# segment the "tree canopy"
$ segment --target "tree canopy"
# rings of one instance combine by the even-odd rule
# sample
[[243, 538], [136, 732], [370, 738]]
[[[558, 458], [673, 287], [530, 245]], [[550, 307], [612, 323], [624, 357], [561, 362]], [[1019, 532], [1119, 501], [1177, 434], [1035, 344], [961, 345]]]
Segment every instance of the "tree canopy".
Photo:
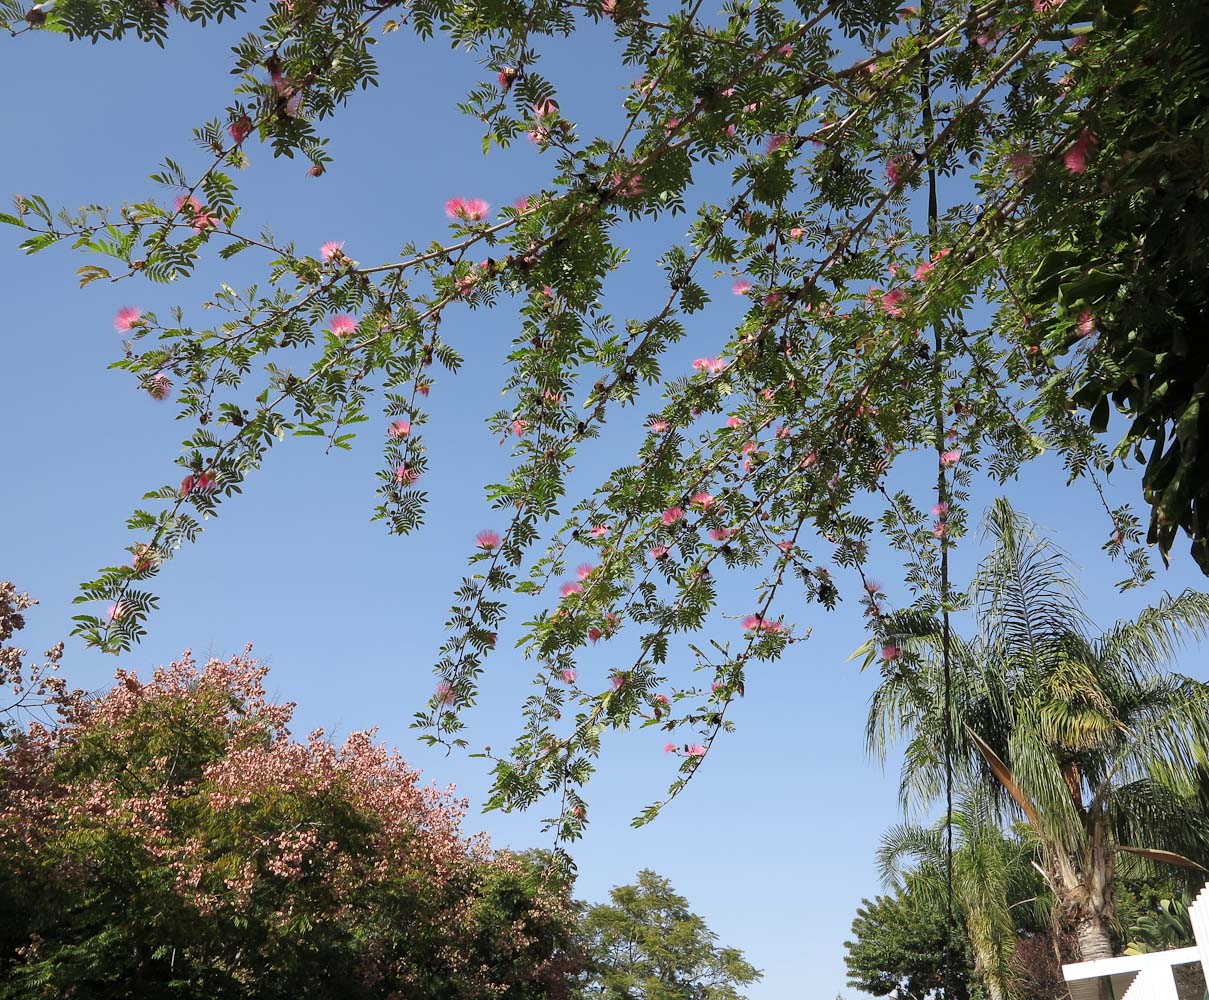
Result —
[[[162, 41], [178, 24], [258, 17], [230, 54], [233, 101], [195, 129], [189, 157], [166, 157], [154, 175], [162, 196], [62, 213], [28, 192], [0, 220], [21, 229], [30, 254], [63, 242], [87, 256], [79, 281], [181, 282], [207, 261], [230, 279], [161, 316], [130, 304], [113, 318], [128, 347], [114, 363], [155, 399], [173, 398], [189, 430], [172, 477], [160, 477], [130, 519], [127, 555], [83, 585], [76, 634], [110, 652], [139, 641], [157, 602], [150, 584], [226, 503], [234, 502], [280, 440], [307, 435], [345, 449], [376, 406], [382, 455], [374, 517], [398, 535], [419, 529], [439, 462], [426, 445], [427, 400], [453, 383], [466, 348], [442, 331], [445, 316], [482, 310], [512, 329], [501, 406], [487, 424], [512, 455], [485, 490], [497, 522], [469, 538], [469, 570], [451, 605], [432, 698], [415, 722], [433, 743], [464, 747], [463, 727], [503, 621], [519, 601], [537, 600], [520, 637], [537, 685], [514, 746], [494, 756], [496, 807], [518, 808], [548, 797], [560, 837], [578, 837], [586, 820], [584, 792], [607, 732], [644, 724], [666, 728], [679, 769], [662, 801], [678, 795], [709, 753], [756, 663], [775, 659], [810, 633], [778, 610], [788, 591], [823, 609], [846, 597], [863, 600], [886, 663], [901, 654], [888, 629], [889, 598], [865, 572], [872, 541], [880, 534], [902, 553], [913, 614], [949, 613], [948, 552], [965, 534], [972, 488], [987, 477], [1008, 482], [1024, 462], [1050, 449], [1097, 495], [1107, 469], [1151, 447], [1142, 493], [1152, 510], [1149, 538], [1166, 554], [1181, 527], [1204, 563], [1197, 325], [1202, 314], [1203, 46], [1178, 26], [1194, 22], [1200, 4], [1075, 0], [900, 5], [890, 0], [725, 1], [717, 12], [695, 0], [653, 8], [641, 0], [513, 3], [509, 0], [282, 0], [251, 16], [237, 0], [66, 0], [25, 10], [6, 0], [0, 9], [16, 35], [54, 30], [76, 39]], [[478, 60], [483, 78], [458, 105], [482, 125], [482, 150], [503, 157], [515, 141], [533, 143], [546, 165], [523, 197], [503, 208], [450, 192], [447, 234], [410, 234], [392, 259], [367, 262], [339, 237], [303, 248], [241, 203], [236, 173], [264, 155], [302, 157], [318, 183], [337, 154], [324, 130], [410, 36], [420, 45], [439, 35]], [[635, 80], [621, 101], [622, 127], [611, 132], [577, 114], [574, 83], [544, 74], [551, 50], [602, 40]], [[680, 226], [662, 252], [663, 294], [615, 317], [601, 297], [626, 271], [619, 222]], [[1104, 502], [1106, 552], [1127, 562], [1124, 586], [1150, 579], [1140, 518]], [[628, 407], [646, 432], [586, 491], [570, 484], [579, 455], [626, 425]], [[606, 677], [580, 677], [577, 656], [589, 644], [623, 638], [628, 652]], [[719, 607], [716, 577], [728, 571], [757, 577], [748, 607]], [[694, 327], [720, 292], [746, 307], [734, 328]], [[1114, 405], [1133, 422], [1118, 449], [1098, 435]], [[935, 479], [934, 496], [911, 495], [920, 475]]]

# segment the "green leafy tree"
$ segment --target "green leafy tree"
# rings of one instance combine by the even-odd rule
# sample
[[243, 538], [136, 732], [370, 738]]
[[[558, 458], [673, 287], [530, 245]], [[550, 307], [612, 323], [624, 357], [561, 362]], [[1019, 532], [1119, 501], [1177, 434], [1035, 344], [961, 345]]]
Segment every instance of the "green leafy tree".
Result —
[[959, 779], [985, 789], [1000, 806], [1025, 820], [1037, 839], [1059, 926], [1073, 933], [1077, 957], [1084, 960], [1111, 956], [1116, 860], [1121, 852], [1153, 861], [1193, 866], [1204, 856], [1209, 828], [1197, 805], [1198, 765], [1209, 753], [1209, 686], [1163, 668], [1189, 640], [1203, 637], [1209, 627], [1209, 596], [1186, 590], [1097, 635], [1083, 611], [1067, 557], [1002, 500], [989, 513], [986, 526], [995, 548], [979, 567], [967, 601], [978, 617], [978, 636], [951, 639], [952, 712], [946, 717], [942, 627], [931, 618], [902, 616], [895, 619], [904, 656], [883, 666], [883, 680], [873, 699], [867, 728], [871, 747], [880, 755], [901, 738], [906, 742], [900, 782], [904, 800], [932, 801], [945, 787], [944, 748], [951, 745]]
[[610, 902], [587, 906], [580, 927], [589, 964], [582, 995], [607, 1000], [740, 1000], [743, 988], [761, 979], [761, 973], [747, 962], [739, 949], [721, 946], [702, 918], [689, 910], [686, 898], [675, 893], [669, 881], [651, 870], [641, 870], [634, 885], [619, 886], [610, 891]]
[[[730, 721], [752, 667], [809, 638], [778, 610], [790, 591], [825, 610], [863, 590], [871, 541], [884, 536], [903, 552], [918, 614], [934, 615], [949, 602], [948, 554], [964, 533], [970, 487], [983, 472], [1007, 482], [1024, 462], [1051, 449], [1095, 489], [1111, 455], [1070, 406], [1071, 385], [1087, 377], [1111, 387], [1121, 361], [1079, 297], [1056, 292], [1039, 308], [1021, 288], [1053, 247], [1055, 218], [1082, 232], [1068, 208], [1092, 200], [1120, 163], [1103, 122], [1117, 122], [1136, 95], [1137, 45], [1157, 47], [1167, 1], [1123, 11], [1117, 0], [923, 2], [917, 9], [889, 0], [727, 0], [718, 11], [687, 0], [653, 11], [645, 0], [512, 3], [505, 0], [298, 0], [251, 7], [237, 0], [64, 0], [31, 8], [0, 0], [0, 14], [18, 36], [52, 30], [73, 39], [164, 38], [179, 25], [241, 20], [246, 33], [221, 55], [236, 83], [231, 102], [194, 130], [194, 152], [163, 159], [154, 197], [60, 213], [35, 193], [22, 194], [0, 220], [18, 229], [28, 254], [66, 245], [85, 255], [80, 282], [173, 283], [189, 301], [158, 315], [132, 304], [113, 317], [128, 344], [113, 363], [154, 399], [175, 398], [187, 435], [172, 475], [158, 476], [129, 523], [128, 551], [83, 585], [76, 634], [114, 653], [139, 642], [157, 603], [153, 581], [227, 503], [237, 502], [278, 443], [302, 435], [344, 449], [377, 408], [381, 457], [373, 516], [398, 535], [421, 527], [438, 463], [428, 450], [429, 394], [449, 391], [468, 345], [450, 318], [489, 309], [504, 369], [502, 406], [487, 418], [487, 433], [510, 446], [510, 466], [489, 475], [494, 526], [464, 532], [470, 567], [451, 604], [432, 697], [415, 722], [432, 743], [464, 748], [464, 718], [515, 598], [537, 598], [518, 639], [538, 682], [514, 744], [493, 758], [495, 808], [556, 802], [559, 837], [579, 837], [587, 818], [584, 790], [608, 734], [643, 724], [667, 729], [675, 756], [666, 794], [636, 819], [645, 823], [690, 781]], [[399, 254], [372, 262], [333, 233], [324, 244], [292, 218], [268, 222], [242, 201], [236, 177], [270, 155], [304, 159], [319, 182], [336, 153], [323, 131], [378, 79], [379, 64], [437, 36], [478, 61], [482, 78], [458, 105], [481, 130], [483, 151], [502, 158], [516, 141], [539, 151], [526, 197], [501, 209], [450, 191], [447, 231], [404, 234]], [[546, 75], [551, 52], [571, 67], [588, 48], [637, 78], [606, 122], [590, 120], [578, 74]], [[653, 233], [663, 285], [649, 302], [627, 295], [624, 315], [605, 311], [602, 298], [631, 266], [623, 221]], [[1104, 504], [1108, 554], [1128, 559], [1127, 586], [1149, 579], [1139, 518]], [[1191, 474], [1164, 464], [1147, 487], [1162, 491], [1160, 545], [1183, 516]], [[623, 635], [631, 647], [608, 680], [578, 674], [580, 651]], [[1182, 455], [1198, 448], [1192, 409], [1158, 414], [1142, 435], [1176, 420]], [[755, 575], [750, 600], [720, 607], [719, 574]], [[597, 445], [610, 468], [580, 492], [571, 473]], [[1152, 131], [1133, 127], [1126, 140], [1164, 157], [1171, 115]], [[921, 454], [936, 471], [935, 497], [910, 497]], [[187, 279], [204, 264], [229, 280], [190, 293]], [[716, 298], [735, 292], [742, 309], [720, 322]], [[624, 449], [628, 409], [649, 430]], [[1184, 229], [1176, 207], [1156, 235]]]
[[954, 839], [950, 880], [946, 821], [931, 827], [908, 824], [896, 826], [884, 836], [878, 855], [878, 866], [884, 879], [898, 885], [909, 884], [913, 891], [944, 913], [950, 904], [950, 888], [955, 921], [960, 921], [976, 975], [992, 1000], [1001, 1000], [1016, 995], [1014, 959], [1017, 939], [1022, 933], [1047, 927], [1049, 894], [1033, 865], [1037, 854], [1035, 843], [1003, 832], [986, 798], [975, 793], [953, 811]]
[[940, 995], [947, 989], [952, 1000], [969, 1000], [974, 971], [967, 957], [963, 922], [959, 920], [951, 928], [944, 907], [928, 894], [915, 891], [909, 878], [889, 895], [863, 900], [853, 921], [850, 940], [844, 943], [849, 985], [869, 995], [879, 997], [892, 996], [908, 1000], [922, 1000]]

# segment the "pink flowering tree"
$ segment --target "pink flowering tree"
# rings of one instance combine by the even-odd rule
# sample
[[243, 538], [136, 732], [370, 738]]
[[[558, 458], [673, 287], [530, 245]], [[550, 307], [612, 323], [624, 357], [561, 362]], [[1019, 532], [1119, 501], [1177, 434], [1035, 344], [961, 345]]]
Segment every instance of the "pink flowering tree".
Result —
[[558, 997], [580, 966], [571, 936], [572, 910], [566, 891], [525, 858], [490, 850], [483, 836], [465, 837], [458, 828], [466, 805], [448, 790], [422, 785], [418, 773], [364, 731], [335, 746], [320, 730], [299, 741], [287, 729], [293, 707], [266, 700], [263, 668], [246, 655], [199, 666], [187, 655], [143, 680], [121, 669], [112, 691], [60, 705], [51, 726], [35, 721], [8, 735], [0, 761], [0, 998], [78, 995], [165, 995], [202, 998], [231, 995], [282, 998], [303, 996]]
[[[227, 67], [239, 78], [232, 103], [196, 128], [197, 154], [161, 167], [162, 198], [61, 214], [30, 193], [2, 220], [23, 230], [27, 253], [67, 241], [89, 257], [80, 280], [118, 279], [172, 281], [236, 256], [255, 287], [224, 286], [210, 299], [222, 321], [124, 308], [113, 321], [129, 344], [118, 364], [153, 398], [172, 397], [191, 428], [177, 465], [133, 515], [126, 557], [84, 585], [76, 633], [102, 649], [126, 651], [142, 636], [156, 603], [152, 582], [222, 504], [236, 502], [277, 441], [305, 434], [348, 448], [356, 426], [381, 409], [377, 520], [401, 536], [423, 524], [429, 477], [443, 474], [426, 445], [427, 399], [456, 380], [463, 346], [447, 334], [446, 315], [492, 310], [491, 326], [511, 325], [504, 405], [487, 423], [512, 456], [489, 495], [499, 521], [465, 537], [470, 568], [453, 601], [431, 702], [416, 720], [429, 741], [457, 747], [501, 624], [518, 594], [542, 602], [520, 637], [539, 682], [516, 744], [495, 758], [495, 807], [522, 807], [549, 796], [560, 837], [577, 837], [587, 819], [583, 793], [606, 732], [641, 724], [666, 729], [676, 771], [663, 802], [679, 793], [708, 756], [756, 662], [774, 660], [809, 633], [775, 611], [782, 594], [828, 609], [846, 595], [862, 599], [884, 671], [912, 668], [888, 611], [934, 617], [952, 606], [947, 556], [966, 532], [971, 485], [979, 474], [1007, 481], [1026, 460], [1055, 448], [1094, 487], [1113, 456], [1070, 403], [1071, 379], [1114, 365], [1098, 336], [1111, 311], [1085, 288], [1050, 293], [1036, 266], [1074, 210], [1111, 187], [1116, 139], [1099, 122], [1119, 109], [1120, 42], [1142, 16], [1162, 21], [1167, 3], [1124, 15], [1083, 0], [898, 6], [885, 0], [729, 3], [717, 17], [688, 1], [657, 15], [643, 0], [542, 4], [285, 0], [266, 7]], [[301, 155], [320, 179], [334, 154], [323, 127], [376, 76], [377, 59], [402, 57], [408, 28], [421, 43], [436, 26], [479, 54], [483, 80], [463, 99], [493, 157], [527, 138], [548, 164], [514, 205], [491, 206], [469, 192], [449, 192], [446, 234], [417, 233], [396, 258], [367, 262], [339, 239], [304, 248], [247, 225], [233, 172], [269, 155]], [[53, 28], [79, 38], [162, 37], [177, 21], [248, 15], [234, 1], [63, 0], [9, 16], [16, 33]], [[606, 32], [636, 79], [623, 100], [624, 126], [607, 136], [582, 119], [541, 67], [556, 46], [592, 43]], [[664, 289], [620, 320], [601, 314], [598, 301], [626, 264], [614, 223], [682, 219], [681, 237], [663, 249]], [[648, 413], [646, 438], [585, 496], [569, 495], [571, 458], [632, 405]], [[710, 267], [747, 306], [738, 323], [702, 337], [682, 371], [664, 357], [711, 300]], [[1108, 555], [1128, 559], [1128, 585], [1149, 579], [1140, 523], [1129, 509], [1104, 509]], [[902, 551], [912, 606], [895, 609], [864, 567], [875, 532]], [[637, 652], [595, 684], [579, 676], [578, 651], [627, 632]], [[732, 569], [763, 574], [746, 607], [718, 608], [714, 579]], [[899, 483], [913, 468], [934, 478], [933, 496], [910, 496]], [[722, 618], [722, 633], [708, 646], [687, 639]], [[703, 165], [727, 165], [730, 186], [704, 180]]]

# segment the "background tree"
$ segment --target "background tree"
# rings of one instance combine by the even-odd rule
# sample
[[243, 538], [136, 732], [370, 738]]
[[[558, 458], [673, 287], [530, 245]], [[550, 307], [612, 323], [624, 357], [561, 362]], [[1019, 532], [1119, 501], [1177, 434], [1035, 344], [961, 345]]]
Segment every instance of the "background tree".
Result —
[[578, 968], [567, 882], [546, 882], [541, 868], [458, 831], [465, 804], [448, 791], [421, 787], [418, 773], [364, 732], [335, 747], [319, 730], [300, 743], [287, 730], [291, 709], [264, 698], [265, 670], [246, 656], [198, 667], [188, 657], [158, 670], [146, 683], [124, 670], [109, 693], [60, 705], [54, 727], [35, 721], [11, 737], [0, 759], [0, 997], [118, 996], [192, 998], [382, 998], [404, 994], [452, 1000], [493, 994], [532, 999], [563, 996]]
[[940, 995], [947, 985], [954, 1000], [969, 1000], [974, 976], [962, 919], [950, 929], [944, 906], [931, 895], [913, 889], [911, 880], [907, 879], [889, 895], [863, 900], [852, 925], [852, 939], [844, 943], [849, 985], [867, 994], [878, 997], [893, 996], [909, 1000], [917, 1000]]
[[1163, 669], [1189, 639], [1203, 638], [1209, 623], [1209, 596], [1189, 591], [1169, 598], [1098, 635], [1090, 630], [1066, 556], [1049, 540], [1038, 536], [1029, 522], [1000, 500], [985, 522], [995, 547], [979, 567], [967, 601], [977, 616], [978, 636], [953, 640], [951, 715], [946, 719], [941, 632], [935, 621], [903, 615], [896, 620], [907, 655], [886, 666], [869, 715], [870, 746], [880, 755], [899, 738], [906, 738], [901, 784], [903, 798], [928, 802], [944, 791], [943, 747], [953, 746], [960, 778], [985, 789], [1002, 809], [1027, 820], [1038, 840], [1060, 927], [1074, 933], [1077, 957], [1086, 960], [1111, 956], [1116, 860], [1119, 851], [1186, 866], [1205, 856], [1209, 827], [1198, 806], [1199, 764], [1209, 752], [1209, 686]]
[[741, 989], [760, 979], [762, 974], [748, 963], [738, 949], [718, 946], [716, 936], [699, 916], [689, 911], [687, 899], [675, 893], [669, 881], [651, 870], [641, 870], [634, 885], [615, 887], [610, 893], [610, 902], [587, 906], [580, 925], [589, 961], [582, 995], [610, 1000], [737, 1000], [745, 995]]
[[1002, 1000], [1015, 994], [1014, 959], [1017, 940], [1022, 934], [1048, 928], [1050, 898], [1047, 887], [1033, 866], [1038, 849], [1031, 840], [1003, 832], [991, 810], [989, 799], [976, 793], [965, 799], [953, 813], [955, 839], [950, 880], [944, 820], [930, 828], [908, 823], [892, 828], [884, 837], [878, 855], [878, 866], [884, 880], [896, 885], [907, 885], [946, 914], [952, 887], [953, 923], [961, 927], [975, 975], [991, 1000]]

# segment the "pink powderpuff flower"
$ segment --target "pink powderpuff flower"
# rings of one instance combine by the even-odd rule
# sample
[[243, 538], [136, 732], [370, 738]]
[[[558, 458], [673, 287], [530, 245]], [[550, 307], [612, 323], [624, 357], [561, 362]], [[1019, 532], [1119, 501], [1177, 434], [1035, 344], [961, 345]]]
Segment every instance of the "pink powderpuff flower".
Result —
[[1088, 309], [1083, 309], [1078, 315], [1076, 323], [1076, 332], [1079, 337], [1084, 338], [1093, 335], [1096, 331], [1096, 320], [1094, 314]]
[[404, 486], [410, 485], [417, 481], [420, 475], [416, 470], [410, 468], [405, 464], [400, 464], [395, 471], [395, 478], [398, 484]]
[[811, 452], [801, 461], [801, 468], [808, 469], [817, 463], [817, 455], [815, 452]]
[[426, 382], [416, 384], [416, 390], [423, 396], [427, 398], [429, 396], [431, 389], [431, 384]]
[[195, 479], [193, 475], [187, 475], [181, 480], [180, 490], [180, 494], [182, 497], [190, 494], [193, 490], [195, 486]]
[[932, 527], [932, 532], [936, 538], [944, 540], [948, 535], [948, 525], [943, 521], [939, 521]]
[[871, 578], [864, 581], [864, 588], [869, 595], [874, 595], [882, 591], [882, 585], [877, 581]]
[[881, 656], [883, 660], [890, 661], [898, 660], [901, 656], [901, 651], [895, 644], [887, 644], [882, 646], [881, 651]]
[[657, 418], [652, 420], [649, 426], [651, 431], [657, 434], [661, 434], [667, 431], [669, 426], [668, 422]]
[[1017, 180], [1023, 180], [1031, 173], [1034, 161], [1034, 155], [1026, 149], [1009, 154], [1005, 161], [1008, 168]]
[[120, 332], [127, 332], [140, 322], [141, 316], [141, 312], [138, 308], [131, 306], [119, 308], [113, 320], [114, 329]]
[[743, 426], [743, 420], [737, 416], [731, 416], [727, 419], [726, 426], [729, 428], [739, 428]]
[[111, 605], [107, 611], [107, 618], [108, 622], [112, 623], [117, 621], [124, 617], [128, 612], [128, 607], [124, 602], [118, 601]]
[[711, 683], [711, 691], [716, 693], [725, 689], [727, 685], [722, 681], [716, 680]]
[[777, 546], [783, 553], [788, 554], [792, 552], [796, 544], [791, 540], [784, 540], [777, 543]]
[[588, 630], [587, 635], [590, 641], [594, 644], [601, 638], [603, 634], [599, 628], [593, 627]]
[[625, 677], [621, 674], [613, 674], [609, 680], [614, 691], [620, 690], [623, 686], [625, 682]]
[[560, 677], [563, 682], [569, 684], [574, 684], [577, 679], [577, 672], [573, 669], [567, 669], [560, 672]]
[[253, 123], [248, 116], [244, 115], [229, 125], [228, 131], [232, 139], [236, 145], [241, 145], [251, 132], [253, 127]]
[[560, 591], [563, 597], [569, 597], [569, 596], [582, 593], [583, 587], [581, 583], [574, 581], [568, 581], [561, 585]]
[[199, 492], [209, 492], [215, 489], [216, 485], [216, 480], [212, 473], [203, 471], [197, 475], [194, 489]]
[[329, 330], [334, 334], [343, 338], [354, 332], [356, 328], [356, 321], [352, 316], [341, 314], [332, 317], [329, 321]]
[[641, 174], [637, 174], [627, 179], [619, 172], [612, 174], [611, 185], [618, 196], [628, 198], [637, 197], [645, 193], [645, 186]]
[[516, 419], [511, 424], [511, 430], [513, 434], [519, 438], [524, 436], [528, 425], [527, 422], [521, 419]]
[[610, 529], [608, 524], [601, 524], [593, 526], [591, 530], [591, 535], [595, 538], [600, 538], [606, 536]]
[[932, 507], [931, 512], [934, 516], [943, 517], [949, 512], [949, 504], [946, 502], [940, 502]]
[[793, 54], [794, 50], [794, 46], [789, 43], [781, 45], [777, 52], [784, 58], [790, 58]]
[[438, 683], [435, 693], [438, 703], [444, 706], [452, 706], [456, 700], [456, 695], [452, 684], [447, 681], [442, 681]]
[[902, 185], [904, 169], [902, 162], [897, 158], [892, 158], [886, 163], [885, 172], [886, 176], [891, 186], [896, 188]]
[[500, 535], [497, 532], [487, 529], [479, 532], [476, 536], [476, 546], [487, 551], [493, 551], [500, 546], [502, 540]]
[[657, 562], [666, 558], [670, 552], [667, 546], [658, 545], [653, 547], [649, 550], [649, 554], [653, 561]]
[[217, 217], [206, 211], [196, 197], [181, 195], [175, 201], [175, 207], [178, 212], [182, 212], [189, 219], [191, 227], [195, 232], [199, 233], [209, 228], [217, 228]]
[[457, 196], [447, 201], [445, 207], [446, 214], [449, 218], [464, 221], [480, 221], [485, 217], [490, 205], [482, 199], [464, 199]]
[[678, 117], [670, 117], [666, 123], [666, 130], [670, 133], [675, 131], [681, 125], [681, 119]]
[[928, 275], [934, 268], [936, 264], [926, 261], [920, 263], [913, 272], [913, 279], [917, 281], [926, 281]]
[[717, 374], [725, 370], [726, 364], [723, 360], [711, 357], [695, 359], [692, 363], [692, 367], [698, 371]]
[[601, 9], [603, 15], [608, 18], [614, 19], [616, 15], [616, 0], [602, 0]]
[[323, 243], [320, 249], [321, 255], [325, 261], [329, 261], [343, 257], [344, 241], [328, 241]]
[[1088, 158], [1097, 141], [1097, 137], [1092, 133], [1085, 130], [1063, 156], [1063, 161], [1068, 171], [1074, 174], [1080, 174], [1086, 171]]
[[709, 533], [710, 538], [717, 542], [726, 542], [733, 534], [733, 530], [728, 528], [723, 527], [721, 528], [712, 529]]
[[684, 518], [684, 512], [682, 508], [678, 506], [674, 506], [664, 511], [661, 517], [661, 521], [664, 526], [670, 526], [678, 522]]
[[880, 307], [883, 313], [893, 318], [901, 318], [904, 314], [902, 304], [908, 297], [904, 289], [893, 289], [885, 294], [880, 301]]
[[769, 138], [766, 147], [767, 153], [771, 154], [776, 152], [783, 148], [791, 142], [791, 136], [784, 134], [778, 134]]
[[514, 207], [516, 211], [523, 214], [530, 210], [531, 197], [526, 195], [517, 199], [514, 203]]
[[729, 137], [734, 137], [737, 132], [737, 128], [735, 124], [729, 124], [726, 128], [726, 135]]
[[704, 510], [708, 510], [715, 502], [713, 496], [706, 492], [700, 492], [690, 497], [690, 503]]
[[794, 227], [789, 230], [789, 238], [796, 241], [801, 240], [805, 234], [804, 228], [800, 227]]
[[667, 743], [663, 748], [665, 753], [675, 753], [679, 750], [676, 745], [672, 743]]
[[751, 282], [744, 279], [741, 279], [734, 282], [732, 289], [733, 294], [740, 296], [746, 295], [750, 290], [752, 286]]
[[741, 622], [741, 626], [744, 630], [751, 631], [768, 631], [773, 632], [782, 630], [779, 622], [771, 622], [759, 615], [753, 614], [744, 617]]
[[159, 373], [149, 378], [146, 384], [146, 389], [149, 395], [156, 401], [163, 401], [169, 397], [172, 387], [172, 382], [164, 373]]
[[670, 707], [670, 702], [667, 696], [662, 694], [658, 694], [653, 697], [653, 701], [664, 707]]
[[590, 564], [585, 563], [578, 567], [576, 572], [578, 577], [581, 581], [586, 579], [594, 572], [595, 567]]
[[952, 450], [943, 453], [940, 457], [940, 464], [944, 467], [951, 467], [957, 464], [961, 458], [961, 452], [958, 450]]
[[403, 419], [392, 421], [387, 434], [394, 439], [399, 439], [408, 437], [411, 429], [410, 421]]
[[703, 757], [706, 753], [705, 747], [700, 745], [695, 744], [688, 747], [685, 752], [688, 757], [698, 758]]

